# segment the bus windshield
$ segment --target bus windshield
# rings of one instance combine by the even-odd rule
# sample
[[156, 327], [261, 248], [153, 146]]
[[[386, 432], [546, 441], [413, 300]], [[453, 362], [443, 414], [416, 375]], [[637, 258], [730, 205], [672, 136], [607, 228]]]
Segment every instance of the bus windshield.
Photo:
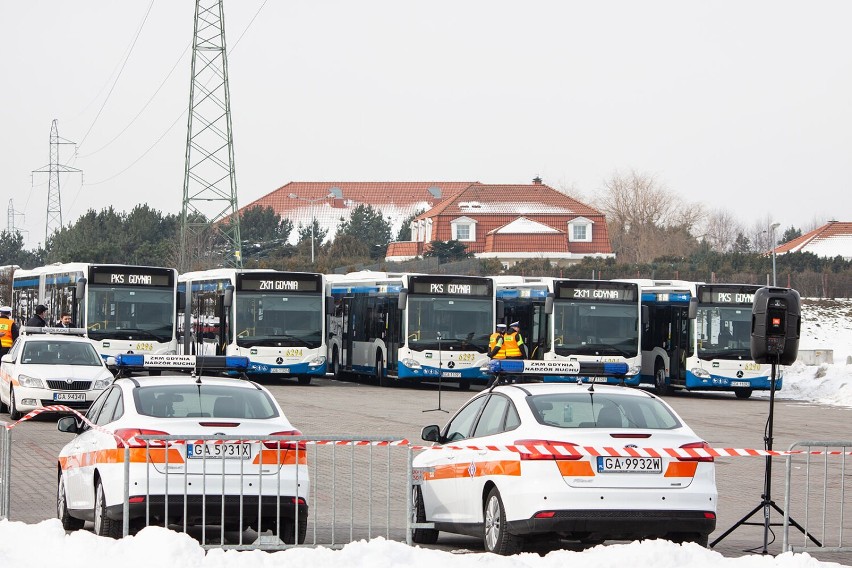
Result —
[[236, 298], [236, 314], [235, 325], [237, 345], [241, 347], [268, 346], [277, 346], [319, 348], [322, 342], [322, 320], [323, 298], [318, 295], [283, 295], [279, 293], [249, 292], [241, 291]]
[[634, 304], [627, 304], [607, 302], [557, 302], [554, 306], [554, 347], [557, 354], [562, 356], [575, 355], [617, 355], [625, 357], [635, 357], [638, 353], [638, 307]]
[[408, 347], [416, 351], [441, 349], [474, 351], [484, 353], [488, 350], [489, 337], [493, 327], [493, 303], [489, 298], [450, 297], [438, 297], [410, 295], [408, 299]]
[[86, 312], [88, 335], [91, 339], [142, 339], [150, 341], [167, 342], [174, 338], [174, 291], [169, 288], [161, 288], [157, 289], [125, 286], [119, 287], [107, 287], [90, 285], [88, 289], [88, 299]]
[[696, 322], [697, 350], [698, 357], [702, 359], [751, 359], [750, 331], [752, 310], [750, 306], [733, 306], [699, 305], [697, 312]]

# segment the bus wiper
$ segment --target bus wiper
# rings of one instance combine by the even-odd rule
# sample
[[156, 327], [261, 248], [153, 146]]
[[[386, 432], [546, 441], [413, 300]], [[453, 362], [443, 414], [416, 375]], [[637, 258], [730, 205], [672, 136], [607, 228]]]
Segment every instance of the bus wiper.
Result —
[[594, 350], [598, 351], [603, 350], [611, 350], [626, 358], [636, 355], [636, 353], [631, 354], [629, 350], [616, 345], [603, 343], [587, 343], [576, 350], [578, 353], [589, 350]]
[[246, 347], [261, 346], [293, 346], [312, 347], [311, 343], [302, 338], [286, 334], [281, 334], [273, 336], [259, 337], [248, 339], [237, 338], [238, 345]]
[[130, 328], [121, 328], [123, 329], [111, 330], [104, 330], [104, 336], [118, 337], [131, 339], [135, 336], [145, 337], [160, 342], [168, 341], [168, 337], [158, 335], [150, 331]]

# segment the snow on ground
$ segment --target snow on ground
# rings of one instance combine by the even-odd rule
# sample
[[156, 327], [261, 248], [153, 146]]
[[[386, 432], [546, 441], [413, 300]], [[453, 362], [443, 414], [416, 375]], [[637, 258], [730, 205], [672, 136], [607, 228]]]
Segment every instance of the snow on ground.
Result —
[[[61, 566], [65, 568], [149, 568], [153, 566], [160, 568], [266, 568], [292, 566], [310, 566], [314, 568], [379, 568], [403, 566], [414, 568], [478, 568], [487, 564], [488, 568], [561, 568], [575, 564], [587, 568], [621, 568], [625, 567], [688, 568], [804, 568], [839, 566], [835, 563], [818, 561], [806, 553], [784, 553], [776, 557], [756, 555], [729, 558], [694, 544], [679, 545], [660, 540], [600, 546], [583, 551], [554, 551], [542, 556], [531, 552], [505, 558], [483, 553], [456, 554], [440, 550], [424, 549], [382, 539], [352, 543], [339, 550], [324, 548], [299, 548], [271, 553], [212, 550], [208, 553], [190, 536], [151, 526], [132, 536], [118, 541], [96, 536], [89, 531], [79, 531], [66, 535], [57, 519], [35, 524], [0, 521], [0, 567]], [[834, 364], [808, 366], [798, 362], [786, 369], [782, 389], [775, 395], [780, 399], [804, 400], [822, 404], [852, 407], [852, 366], [845, 363], [852, 354], [852, 300], [803, 300], [801, 349], [832, 349]]]

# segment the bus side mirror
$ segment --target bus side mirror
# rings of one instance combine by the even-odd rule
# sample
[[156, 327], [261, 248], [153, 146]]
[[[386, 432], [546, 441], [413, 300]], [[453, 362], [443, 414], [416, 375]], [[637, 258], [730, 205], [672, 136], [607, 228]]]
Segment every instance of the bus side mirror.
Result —
[[496, 312], [495, 321], [502, 321], [505, 316], [505, 305], [503, 300], [496, 300]]
[[78, 300], [83, 299], [85, 292], [87, 284], [86, 278], [80, 278], [76, 283], [75, 293]]
[[402, 310], [406, 309], [407, 303], [408, 288], [402, 288], [399, 293], [398, 302], [398, 310]]
[[334, 297], [330, 296], [325, 297], [326, 310], [326, 314], [331, 315], [335, 314], [335, 302]]
[[180, 290], [177, 294], [177, 298], [176, 307], [177, 311], [181, 311], [185, 310], [186, 304], [186, 293]]
[[641, 320], [642, 330], [648, 330], [650, 323], [650, 313], [649, 306], [645, 305], [641, 305]]
[[554, 294], [549, 292], [545, 300], [545, 304], [544, 308], [545, 314], [550, 315], [553, 313]]
[[223, 307], [229, 308], [232, 306], [233, 302], [234, 287], [229, 285], [225, 287], [223, 298]]
[[688, 318], [691, 320], [696, 319], [697, 315], [698, 299], [694, 297], [691, 297], [689, 303], [688, 314]]

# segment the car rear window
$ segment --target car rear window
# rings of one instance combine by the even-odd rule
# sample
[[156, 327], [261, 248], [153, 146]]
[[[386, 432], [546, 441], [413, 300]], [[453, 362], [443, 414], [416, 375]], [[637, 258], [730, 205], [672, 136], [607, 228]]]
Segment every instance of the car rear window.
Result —
[[269, 396], [264, 391], [252, 388], [231, 387], [222, 385], [188, 384], [168, 385], [144, 386], [134, 390], [134, 401], [138, 413], [147, 416], [165, 418], [208, 418], [267, 419], [279, 416], [277, 409]]
[[531, 396], [526, 399], [537, 421], [542, 424], [564, 428], [609, 428], [673, 429], [681, 426], [680, 421], [668, 408], [652, 397], [629, 396], [606, 393], [583, 392], [581, 393], [561, 393]]

